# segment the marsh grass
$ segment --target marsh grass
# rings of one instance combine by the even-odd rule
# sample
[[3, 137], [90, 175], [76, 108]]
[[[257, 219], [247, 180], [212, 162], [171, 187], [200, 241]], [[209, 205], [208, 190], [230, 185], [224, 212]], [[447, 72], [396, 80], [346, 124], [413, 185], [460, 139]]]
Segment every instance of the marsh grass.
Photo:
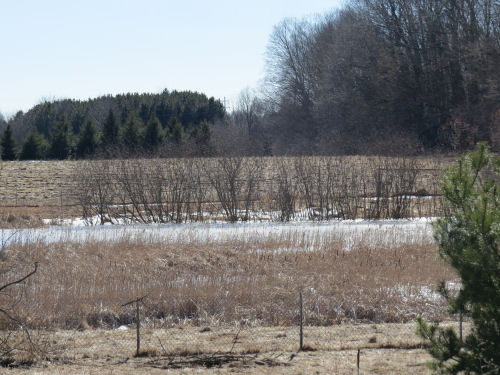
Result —
[[405, 243], [399, 240], [396, 229], [373, 241], [368, 235], [357, 238], [346, 245], [341, 238], [295, 232], [249, 240], [235, 236], [231, 240], [213, 239], [173, 242], [142, 242], [125, 237], [119, 242], [59, 242], [48, 244], [35, 240], [22, 244], [13, 242], [4, 252], [0, 282], [24, 272], [36, 261], [40, 263], [40, 271], [25, 284], [0, 297], [4, 301], [16, 301], [15, 310], [18, 315], [26, 318], [31, 328], [56, 329], [77, 328], [83, 318], [94, 328], [113, 328], [134, 322], [133, 308], [122, 308], [121, 304], [150, 292], [141, 310], [145, 324], [152, 327], [169, 327], [178, 325], [217, 326], [237, 323], [247, 326], [279, 326], [296, 325], [298, 317], [298, 293], [303, 290], [306, 325], [329, 325], [350, 322], [405, 322], [422, 315], [429, 320], [442, 320], [446, 315], [446, 304], [432, 291], [440, 280], [456, 281], [456, 275], [438, 259], [433, 242], [423, 232]]

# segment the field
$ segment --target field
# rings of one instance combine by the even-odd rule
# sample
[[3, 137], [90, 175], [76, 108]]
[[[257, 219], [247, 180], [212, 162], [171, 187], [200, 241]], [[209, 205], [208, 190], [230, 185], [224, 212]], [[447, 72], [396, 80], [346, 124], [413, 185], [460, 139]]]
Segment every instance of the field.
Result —
[[[52, 341], [51, 356], [56, 359], [50, 363], [40, 362], [29, 370], [34, 374], [112, 374], [193, 374], [213, 373], [222, 374], [235, 373], [250, 374], [356, 374], [358, 349], [360, 354], [359, 366], [361, 374], [431, 374], [424, 363], [430, 358], [415, 338], [402, 343], [399, 338], [406, 336], [412, 327], [402, 324], [368, 325], [345, 325], [331, 327], [311, 328], [306, 331], [306, 338], [316, 337], [323, 345], [299, 352], [287, 339], [286, 335], [297, 334], [296, 330], [271, 328], [254, 328], [239, 333], [238, 342], [234, 344], [235, 329], [212, 329], [208, 331], [191, 327], [186, 328], [145, 330], [145, 348], [143, 357], [135, 357], [132, 349], [135, 339], [135, 331], [119, 331], [99, 330], [88, 332], [60, 331], [48, 335]], [[18, 368], [5, 372], [11, 374], [26, 373], [28, 368]], [[372, 343], [364, 340], [364, 333], [355, 338], [357, 332], [370, 332]], [[191, 350], [179, 349], [176, 343], [183, 347], [186, 340], [191, 341]], [[347, 346], [339, 339], [346, 336], [352, 338]], [[214, 347], [227, 349], [222, 353], [214, 353]]]
[[[0, 161], [0, 228], [21, 228], [42, 226], [44, 218], [56, 220], [88, 216], [89, 219], [96, 219], [91, 214], [99, 215], [96, 206], [104, 203], [110, 209], [103, 214], [114, 214], [121, 218], [124, 206], [130, 222], [141, 222], [136, 210], [153, 210], [151, 206], [161, 207], [152, 197], [136, 195], [142, 191], [152, 194], [156, 192], [146, 181], [151, 180], [163, 184], [162, 198], [177, 206], [181, 216], [168, 215], [159, 222], [176, 222], [214, 220], [231, 221], [223, 209], [224, 189], [228, 173], [236, 173], [237, 202], [233, 202], [237, 221], [246, 220], [324, 220], [340, 218], [365, 218], [374, 219], [394, 216], [395, 210], [402, 209], [407, 216], [416, 217], [436, 216], [442, 212], [439, 194], [439, 181], [443, 170], [454, 160], [449, 157], [431, 158], [316, 157], [276, 157], [272, 158], [186, 159], [152, 159], [108, 161]], [[95, 197], [97, 188], [105, 186], [109, 189], [100, 200]], [[282, 211], [291, 208], [293, 215], [283, 218]], [[203, 211], [203, 215], [196, 217], [197, 204]], [[252, 177], [252, 187], [248, 190], [248, 178]], [[141, 218], [146, 223], [154, 215]], [[170, 196], [173, 191], [179, 192], [178, 196]], [[213, 173], [225, 169], [227, 173]], [[244, 217], [247, 207], [250, 215]], [[129, 191], [123, 187], [129, 183]]]
[[[299, 217], [290, 223], [265, 220], [231, 223], [215, 220], [205, 222], [174, 224], [136, 224], [87, 227], [77, 221], [68, 226], [48, 226], [41, 220], [78, 217], [78, 207], [71, 209], [57, 201], [57, 186], [70, 186], [71, 166], [78, 162], [58, 162], [51, 166], [41, 163], [45, 171], [57, 171], [54, 178], [26, 169], [23, 176], [38, 176], [37, 189], [43, 190], [43, 182], [61, 180], [46, 194], [27, 191], [23, 197], [31, 197], [34, 207], [4, 207], [5, 214], [15, 216], [2, 231], [1, 285], [30, 272], [37, 261], [38, 271], [22, 284], [13, 286], [0, 298], [1, 304], [30, 331], [30, 341], [13, 321], [4, 320], [0, 349], [14, 359], [12, 365], [28, 365], [31, 373], [91, 373], [96, 365], [99, 373], [201, 373], [205, 372], [228, 373], [352, 373], [356, 370], [358, 348], [360, 352], [360, 373], [428, 373], [425, 363], [429, 358], [415, 334], [414, 317], [421, 316], [428, 320], [455, 324], [456, 318], [448, 315], [444, 301], [434, 291], [439, 281], [444, 280], [452, 289], [457, 286], [456, 274], [437, 257], [428, 219], [312, 221]], [[135, 305], [123, 306], [126, 302], [147, 295], [140, 307], [142, 356], [135, 358]], [[299, 352], [299, 292], [303, 300], [304, 350]], [[28, 367], [11, 368], [8, 373], [27, 373]], [[9, 186], [22, 186], [22, 180], [12, 179]], [[26, 225], [23, 216], [37, 219]], [[13, 163], [1, 169], [15, 171]]]

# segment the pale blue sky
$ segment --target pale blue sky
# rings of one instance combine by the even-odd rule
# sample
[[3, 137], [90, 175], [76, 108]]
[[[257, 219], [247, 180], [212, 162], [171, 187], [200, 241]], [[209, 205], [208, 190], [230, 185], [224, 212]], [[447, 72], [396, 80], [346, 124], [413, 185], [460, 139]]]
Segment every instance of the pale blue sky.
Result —
[[255, 0], [251, 1], [227, 0], [177, 0], [80, 0], [0, 0], [0, 112], [10, 116], [17, 110], [26, 110], [45, 99], [73, 98], [84, 99], [101, 95], [129, 92], [160, 92], [165, 88], [198, 91], [221, 99], [225, 97], [233, 101], [244, 87], [255, 87], [264, 74], [264, 56], [268, 40], [274, 26], [286, 17], [304, 18], [333, 11], [341, 5], [342, 0]]

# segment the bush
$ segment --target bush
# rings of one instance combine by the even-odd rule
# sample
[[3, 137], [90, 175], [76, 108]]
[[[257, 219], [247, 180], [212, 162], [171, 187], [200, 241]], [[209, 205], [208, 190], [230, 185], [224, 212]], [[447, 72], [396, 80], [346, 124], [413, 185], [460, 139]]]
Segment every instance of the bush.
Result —
[[461, 159], [445, 175], [442, 186], [444, 200], [449, 213], [434, 224], [435, 237], [439, 246], [439, 253], [457, 272], [461, 279], [461, 288], [455, 296], [441, 284], [440, 291], [449, 303], [452, 313], [461, 313], [472, 321], [472, 327], [470, 334], [462, 342], [453, 329], [442, 329], [437, 326], [430, 326], [420, 319], [417, 334], [430, 341], [429, 353], [435, 358], [432, 367], [440, 373], [500, 374], [500, 183], [500, 158], [491, 157], [486, 144], [480, 143], [476, 149]]

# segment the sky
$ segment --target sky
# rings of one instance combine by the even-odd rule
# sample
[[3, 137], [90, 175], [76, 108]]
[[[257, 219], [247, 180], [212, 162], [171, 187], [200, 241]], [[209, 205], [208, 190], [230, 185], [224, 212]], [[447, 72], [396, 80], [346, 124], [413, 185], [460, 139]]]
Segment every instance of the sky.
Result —
[[42, 101], [69, 98], [83, 100], [103, 95], [136, 92], [158, 93], [165, 89], [198, 91], [233, 104], [242, 88], [256, 88], [264, 75], [266, 47], [274, 26], [286, 18], [311, 18], [333, 11], [341, 6], [342, 0], [142, 0], [0, 0], [0, 112], [9, 117], [19, 110], [25, 111]]

